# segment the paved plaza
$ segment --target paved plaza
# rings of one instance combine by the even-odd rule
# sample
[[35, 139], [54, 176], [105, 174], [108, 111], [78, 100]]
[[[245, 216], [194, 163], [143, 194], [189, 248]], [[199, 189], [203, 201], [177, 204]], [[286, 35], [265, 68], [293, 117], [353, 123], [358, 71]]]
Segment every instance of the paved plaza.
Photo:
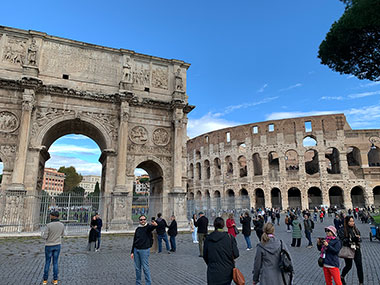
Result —
[[[61, 284], [134, 284], [135, 279], [134, 264], [130, 257], [132, 237], [123, 235], [103, 235], [101, 251], [97, 253], [86, 252], [87, 238], [82, 237], [72, 238], [65, 238], [60, 256], [59, 277]], [[8, 239], [0, 239], [0, 284], [41, 284], [42, 280], [44, 261], [44, 244], [42, 240], [37, 238], [10, 238]], [[202, 258], [198, 257], [198, 245], [192, 243], [190, 234], [180, 234], [177, 238], [177, 252], [172, 254], [162, 253], [151, 254], [150, 261], [153, 284], [206, 284], [206, 266]], [[323, 270], [317, 266], [318, 253], [316, 247], [306, 249], [307, 241], [303, 236], [301, 248], [290, 248], [295, 267], [295, 284], [324, 284]], [[380, 241], [369, 242], [369, 225], [358, 223], [363, 239], [362, 248], [365, 277], [364, 285], [380, 284]], [[240, 233], [237, 238], [240, 256], [237, 260], [237, 266], [245, 276], [248, 284], [252, 282], [252, 272], [255, 250], [247, 251], [243, 237]], [[276, 235], [289, 245], [291, 241], [291, 233], [287, 233], [282, 217], [282, 225], [276, 227]], [[323, 227], [331, 224], [333, 219], [329, 218], [323, 224], [317, 223], [313, 238], [324, 236]], [[358, 284], [355, 265], [346, 278], [348, 284]], [[255, 248], [257, 242], [256, 235], [251, 236]], [[345, 264], [341, 258], [341, 268]]]

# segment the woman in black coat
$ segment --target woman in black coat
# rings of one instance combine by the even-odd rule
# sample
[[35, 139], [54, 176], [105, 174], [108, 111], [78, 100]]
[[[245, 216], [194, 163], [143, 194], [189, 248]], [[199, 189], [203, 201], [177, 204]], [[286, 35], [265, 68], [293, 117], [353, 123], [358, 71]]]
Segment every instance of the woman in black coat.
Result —
[[203, 258], [207, 265], [207, 284], [212, 285], [230, 285], [232, 281], [234, 264], [234, 259], [239, 258], [239, 253], [236, 241], [234, 237], [223, 231], [225, 223], [222, 217], [217, 217], [214, 222], [215, 230], [209, 235], [207, 237], [204, 243]]
[[247, 244], [247, 250], [248, 250], [252, 249], [251, 240], [250, 241], [251, 229], [251, 217], [249, 216], [249, 212], [245, 212], [243, 217], [243, 215], [240, 216], [240, 222], [242, 225], [242, 234], [243, 234]]
[[256, 232], [257, 236], [259, 240], [259, 242], [261, 241], [261, 237], [263, 233], [264, 221], [264, 220], [263, 216], [259, 215], [258, 218], [258, 219], [253, 220], [253, 223], [255, 227], [254, 229]]

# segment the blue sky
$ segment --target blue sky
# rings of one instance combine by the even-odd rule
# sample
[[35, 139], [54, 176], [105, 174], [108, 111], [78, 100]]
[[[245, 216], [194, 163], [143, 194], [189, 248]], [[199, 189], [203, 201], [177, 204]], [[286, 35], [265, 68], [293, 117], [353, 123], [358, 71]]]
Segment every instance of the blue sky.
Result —
[[[0, 25], [37, 30], [53, 35], [116, 48], [124, 48], [160, 57], [181, 59], [192, 64], [188, 71], [188, 86], [189, 103], [197, 106], [189, 115], [188, 135], [192, 137], [208, 131], [233, 125], [299, 116], [344, 112], [352, 128], [380, 128], [380, 82], [361, 81], [351, 76], [341, 75], [321, 65], [317, 56], [318, 48], [333, 22], [339, 19], [345, 8], [339, 0], [247, 1], [107, 1], [67, 1], [5, 1], [0, 12]], [[100, 172], [100, 165], [97, 161], [100, 152], [95, 143], [81, 136], [75, 140], [71, 134], [55, 142], [50, 150], [52, 158], [46, 166], [54, 166], [59, 162], [83, 166], [83, 174]], [[66, 150], [71, 148], [70, 155]]]

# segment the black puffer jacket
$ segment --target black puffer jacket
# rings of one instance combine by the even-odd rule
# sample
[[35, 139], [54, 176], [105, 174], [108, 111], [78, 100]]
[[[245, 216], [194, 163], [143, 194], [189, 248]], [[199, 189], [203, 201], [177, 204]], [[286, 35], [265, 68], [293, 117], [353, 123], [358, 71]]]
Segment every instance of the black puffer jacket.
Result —
[[245, 217], [240, 217], [240, 222], [242, 225], [242, 232], [244, 236], [250, 236], [251, 234], [251, 217], [247, 216], [243, 216]]
[[232, 278], [232, 274], [234, 266], [233, 257], [235, 258], [239, 257], [239, 253], [236, 241], [234, 237], [225, 232], [215, 231], [208, 235], [204, 244], [203, 258], [208, 266], [207, 269], [207, 281], [209, 285], [218, 285], [231, 284]]

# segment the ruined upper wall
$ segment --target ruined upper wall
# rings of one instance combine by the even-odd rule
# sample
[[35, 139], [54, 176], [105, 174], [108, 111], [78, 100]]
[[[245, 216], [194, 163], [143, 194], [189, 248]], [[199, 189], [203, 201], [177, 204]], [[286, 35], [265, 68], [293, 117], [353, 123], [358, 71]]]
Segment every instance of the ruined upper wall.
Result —
[[[210, 144], [217, 145], [221, 142], [228, 146], [227, 137], [227, 133], [230, 133], [230, 142], [245, 143], [247, 138], [251, 141], [253, 145], [262, 145], [261, 136], [266, 136], [265, 145], [274, 145], [278, 144], [278, 138], [281, 137], [281, 141], [286, 144], [298, 143], [300, 136], [302, 141], [305, 136], [310, 136], [316, 138], [323, 133], [323, 138], [329, 140], [335, 140], [338, 135], [338, 131], [348, 131], [352, 129], [347, 122], [344, 114], [334, 114], [332, 115], [310, 116], [306, 117], [285, 119], [279, 120], [274, 120], [237, 126], [206, 133], [187, 141], [187, 149], [189, 153], [199, 148]], [[311, 131], [306, 130], [305, 126], [305, 122], [310, 122], [312, 127]]]
[[23, 30], [0, 26], [0, 78], [11, 79], [20, 79], [25, 76], [34, 76], [42, 80], [45, 85], [53, 85], [75, 90], [111, 94], [124, 90], [132, 91], [138, 97], [164, 101], [170, 101], [176, 97], [187, 102], [186, 89], [186, 74], [189, 64], [179, 60], [161, 58], [137, 53], [131, 50], [110, 48], [82, 42], [51, 36], [41, 32]]

